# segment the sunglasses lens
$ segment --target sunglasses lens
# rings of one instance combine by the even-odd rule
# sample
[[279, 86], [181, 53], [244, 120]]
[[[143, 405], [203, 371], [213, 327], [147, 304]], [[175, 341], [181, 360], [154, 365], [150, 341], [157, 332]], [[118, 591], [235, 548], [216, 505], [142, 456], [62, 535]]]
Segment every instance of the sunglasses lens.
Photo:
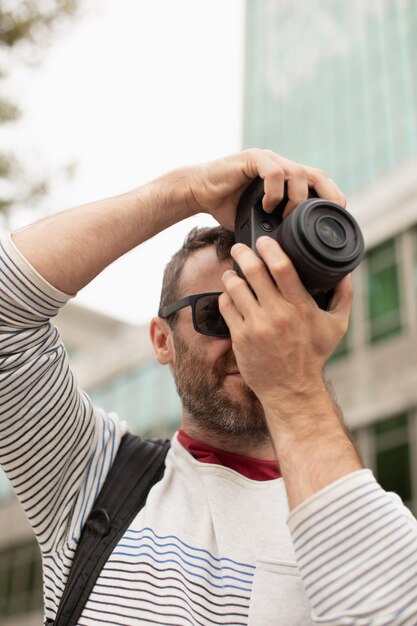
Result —
[[229, 336], [230, 334], [226, 323], [219, 310], [218, 301], [218, 295], [206, 295], [197, 299], [195, 303], [195, 320], [200, 332], [215, 336]]

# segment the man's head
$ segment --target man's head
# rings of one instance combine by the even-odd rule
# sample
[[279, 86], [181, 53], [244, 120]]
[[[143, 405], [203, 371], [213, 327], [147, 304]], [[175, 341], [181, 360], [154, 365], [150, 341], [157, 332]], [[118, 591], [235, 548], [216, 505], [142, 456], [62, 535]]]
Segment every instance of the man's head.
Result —
[[[185, 295], [192, 295], [182, 293], [181, 286], [182, 271], [187, 261], [193, 253], [204, 248], [212, 247], [219, 262], [231, 261], [230, 251], [235, 241], [233, 232], [230, 231], [221, 226], [216, 227], [209, 227], [193, 228], [186, 237], [182, 246], [173, 256], [165, 268], [161, 293], [159, 310], [176, 301]], [[174, 328], [179, 312], [176, 312], [166, 318], [171, 328]]]
[[[267, 434], [263, 410], [256, 396], [239, 375], [230, 337], [216, 337], [197, 333], [192, 322], [192, 306], [186, 306], [164, 318], [153, 318], [151, 325], [151, 335], [157, 359], [160, 363], [170, 365], [183, 406], [184, 418], [211, 432], [236, 437], [263, 440]], [[230, 251], [234, 241], [234, 234], [222, 227], [194, 228], [186, 238], [182, 247], [172, 258], [165, 269], [160, 302], [160, 312], [166, 310], [169, 305], [190, 295], [223, 291], [222, 274], [232, 267]]]

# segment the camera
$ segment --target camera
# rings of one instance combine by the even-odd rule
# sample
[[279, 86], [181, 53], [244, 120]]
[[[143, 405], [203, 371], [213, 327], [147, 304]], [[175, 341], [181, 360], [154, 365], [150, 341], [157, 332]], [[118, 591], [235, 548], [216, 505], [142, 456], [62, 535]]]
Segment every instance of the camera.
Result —
[[[262, 200], [264, 193], [264, 184], [262, 178], [258, 177], [248, 186], [238, 202], [235, 225], [235, 240], [251, 247], [256, 252], [256, 240], [261, 236], [269, 236], [275, 239], [292, 261], [303, 284], [313, 297], [321, 309], [327, 309], [332, 298], [334, 286], [357, 266], [363, 258], [365, 248], [362, 233], [355, 219], [343, 208], [337, 204], [318, 197], [314, 190], [310, 187], [308, 199], [299, 205], [283, 220], [283, 214], [288, 198], [286, 185], [284, 197], [272, 213], [265, 212], [262, 207]], [[235, 262], [234, 268], [240, 276], [245, 278]]]

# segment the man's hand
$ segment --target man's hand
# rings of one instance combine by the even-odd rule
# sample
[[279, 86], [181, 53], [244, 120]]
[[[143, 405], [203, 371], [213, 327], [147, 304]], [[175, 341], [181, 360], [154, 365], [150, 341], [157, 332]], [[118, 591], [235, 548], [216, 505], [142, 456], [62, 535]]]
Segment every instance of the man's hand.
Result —
[[348, 276], [336, 286], [330, 310], [322, 311], [302, 284], [291, 261], [276, 241], [269, 237], [261, 237], [256, 243], [261, 259], [249, 248], [243, 244], [236, 244], [232, 249], [232, 256], [239, 265], [252, 288], [232, 270], [226, 272], [223, 278], [226, 291], [220, 298], [220, 309], [231, 331], [234, 350], [241, 375], [263, 403], [269, 405], [282, 405], [284, 398], [307, 393], [323, 386], [322, 374], [325, 363], [347, 330], [352, 295], [351, 280]]
[[242, 243], [232, 247], [232, 255], [242, 270], [252, 288], [231, 269], [222, 276], [226, 291], [220, 296], [219, 306], [231, 332], [232, 346], [241, 375], [261, 401], [272, 440], [286, 486], [290, 507], [294, 507], [327, 485], [348, 473], [362, 468], [362, 464], [337, 412], [323, 379], [323, 370], [325, 363], [347, 330], [352, 294], [351, 278], [346, 276], [336, 287], [329, 311], [322, 310], [302, 284], [290, 259], [271, 237], [258, 238], [257, 246], [261, 259], [249, 248]]
[[308, 187], [313, 187], [319, 196], [343, 206], [346, 204], [346, 199], [336, 184], [321, 170], [296, 163], [266, 149], [251, 149], [200, 166], [188, 168], [188, 182], [187, 205], [192, 213], [208, 212], [221, 224], [230, 230], [234, 230], [236, 208], [240, 197], [251, 181], [259, 175], [264, 181], [265, 194], [263, 200], [264, 211], [272, 212], [284, 196], [284, 184], [287, 182], [289, 200], [285, 211], [284, 217], [299, 204], [308, 198]]
[[314, 187], [319, 196], [343, 205], [345, 201], [338, 187], [319, 170], [299, 165], [268, 150], [252, 149], [202, 165], [179, 168], [127, 193], [105, 199], [49, 216], [13, 234], [13, 239], [17, 247], [41, 275], [56, 287], [67, 294], [75, 294], [111, 263], [128, 251], [172, 225], [199, 212], [209, 212], [221, 224], [233, 231], [237, 204], [243, 191], [256, 176], [260, 175], [265, 181], [265, 193], [263, 204], [266, 211], [272, 211], [284, 196], [284, 182], [287, 181], [289, 197], [286, 213], [308, 197], [308, 186]]

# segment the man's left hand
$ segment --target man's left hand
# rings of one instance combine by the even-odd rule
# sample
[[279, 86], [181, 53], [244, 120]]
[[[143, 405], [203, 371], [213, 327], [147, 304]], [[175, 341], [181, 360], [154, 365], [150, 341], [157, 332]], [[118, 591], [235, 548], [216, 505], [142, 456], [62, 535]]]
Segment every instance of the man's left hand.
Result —
[[335, 288], [330, 310], [321, 310], [311, 295], [303, 285], [291, 261], [276, 241], [269, 237], [260, 237], [256, 243], [260, 258], [245, 244], [236, 244], [231, 251], [233, 259], [238, 263], [250, 286], [232, 270], [226, 272], [223, 277], [225, 292], [220, 298], [220, 309], [230, 329], [233, 347], [240, 373], [245, 381], [254, 391], [264, 406], [284, 408], [285, 400], [292, 404], [295, 398], [309, 395], [324, 387], [322, 374], [325, 363], [347, 330], [352, 297], [352, 286], [350, 276], [345, 277]]

